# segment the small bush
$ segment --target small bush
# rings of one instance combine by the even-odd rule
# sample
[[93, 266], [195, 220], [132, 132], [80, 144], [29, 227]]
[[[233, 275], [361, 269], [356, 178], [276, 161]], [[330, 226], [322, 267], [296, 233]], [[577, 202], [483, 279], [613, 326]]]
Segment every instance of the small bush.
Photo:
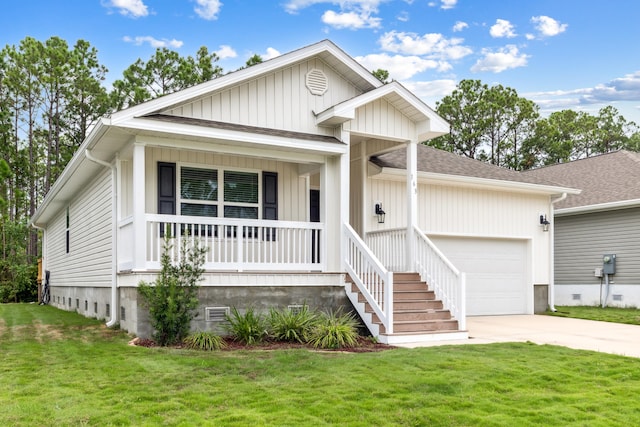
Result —
[[250, 308], [245, 311], [244, 315], [239, 312], [235, 307], [233, 307], [230, 314], [225, 316], [229, 323], [227, 327], [228, 331], [232, 335], [234, 340], [249, 345], [260, 343], [267, 337], [268, 333], [267, 323], [265, 319], [262, 315], [256, 313], [254, 309]]
[[358, 334], [357, 329], [358, 325], [358, 321], [352, 313], [343, 313], [339, 310], [336, 312], [323, 313], [315, 323], [314, 327], [312, 328], [309, 343], [316, 348], [333, 349], [351, 347], [357, 345]]
[[197, 245], [189, 245], [186, 239], [182, 239], [179, 262], [173, 264], [170, 256], [173, 246], [169, 237], [169, 233], [166, 233], [161, 258], [161, 270], [154, 284], [140, 282], [138, 289], [144, 303], [149, 308], [150, 321], [154, 331], [154, 338], [160, 346], [167, 346], [176, 344], [183, 341], [184, 337], [188, 335], [191, 320], [196, 316], [195, 310], [199, 305], [198, 295], [199, 283], [204, 272], [204, 265], [207, 248]]
[[219, 336], [210, 332], [198, 332], [188, 336], [184, 341], [184, 344], [187, 348], [200, 350], [211, 351], [218, 350], [222, 349], [226, 347], [224, 340]]
[[281, 310], [271, 309], [269, 316], [269, 323], [272, 337], [279, 341], [304, 343], [308, 341], [312, 329], [317, 318], [316, 314], [310, 310], [306, 304], [298, 311], [292, 311], [291, 309]]

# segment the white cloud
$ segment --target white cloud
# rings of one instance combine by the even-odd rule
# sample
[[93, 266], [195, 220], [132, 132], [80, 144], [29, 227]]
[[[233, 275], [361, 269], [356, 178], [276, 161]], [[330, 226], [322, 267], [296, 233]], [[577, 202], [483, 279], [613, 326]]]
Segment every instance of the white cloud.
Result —
[[200, 17], [206, 20], [213, 20], [217, 19], [222, 4], [220, 0], [195, 0], [197, 6], [193, 9]]
[[497, 19], [495, 24], [490, 27], [490, 35], [495, 38], [512, 38], [516, 36], [513, 24], [506, 20], [501, 19]]
[[615, 105], [626, 118], [640, 124], [638, 110], [640, 103], [640, 70], [604, 83], [597, 84], [591, 87], [563, 90], [545, 91], [525, 93], [521, 95], [532, 100], [541, 107], [541, 111], [546, 114], [564, 109], [570, 109], [586, 111], [592, 114], [597, 114], [598, 109], [608, 105]]
[[332, 27], [339, 29], [344, 29], [379, 28], [383, 19], [377, 16], [378, 12], [378, 5], [389, 0], [289, 0], [284, 6], [287, 12], [293, 14], [298, 13], [300, 10], [316, 4], [326, 4], [339, 6], [339, 10], [327, 10], [321, 15], [322, 22]]
[[457, 3], [457, 0], [441, 0], [441, 9], [451, 9], [455, 7]]
[[351, 29], [374, 28], [380, 28], [381, 18], [371, 16], [370, 12], [363, 11], [359, 13], [357, 12], [341, 12], [339, 13], [328, 9], [322, 16], [322, 22], [335, 28], [340, 29], [346, 28]]
[[316, 4], [326, 4], [339, 5], [342, 10], [377, 10], [379, 4], [387, 0], [289, 0], [284, 5], [286, 12], [294, 14], [300, 10]]
[[277, 50], [275, 48], [269, 47], [268, 49], [267, 47], [266, 53], [262, 55], [263, 59], [266, 60], [271, 59], [277, 57], [281, 55], [281, 53]]
[[391, 52], [413, 55], [426, 55], [431, 58], [446, 59], [456, 60], [473, 53], [470, 48], [461, 44], [465, 41], [461, 38], [455, 38], [447, 39], [442, 34], [436, 33], [431, 33], [420, 36], [414, 33], [409, 33], [392, 31], [384, 34], [380, 37], [379, 42], [383, 50]]
[[483, 58], [479, 59], [471, 68], [471, 72], [482, 72], [486, 71], [490, 72], [499, 73], [508, 69], [516, 68], [526, 66], [529, 56], [519, 52], [518, 48], [514, 45], [508, 45], [493, 52], [491, 49], [483, 49], [482, 52]]
[[139, 46], [147, 42], [151, 47], [158, 49], [157, 48], [171, 47], [169, 48], [179, 48], [183, 46], [183, 42], [175, 39], [167, 40], [169, 39], [157, 39], [153, 37], [149, 36], [137, 36], [133, 38], [126, 36], [122, 38], [126, 42]]
[[469, 27], [469, 25], [465, 22], [461, 21], [457, 21], [452, 28], [453, 32], [459, 32]]
[[568, 28], [568, 24], [562, 24], [558, 21], [550, 17], [546, 16], [535, 16], [531, 18], [531, 21], [542, 37], [548, 37], [555, 36], [563, 32]]
[[364, 56], [356, 57], [356, 60], [369, 70], [383, 69], [388, 71], [391, 78], [397, 80], [406, 80], [419, 73], [429, 69], [437, 69], [442, 66], [438, 61], [420, 58], [419, 56], [407, 56], [397, 55], [391, 56], [387, 54], [372, 54]]
[[399, 21], [404, 22], [408, 22], [409, 20], [409, 13], [405, 11], [401, 11], [398, 15], [397, 18]]
[[237, 52], [231, 47], [227, 45], [221, 45], [217, 51], [215, 52], [216, 54], [220, 59], [235, 58], [237, 57]]
[[147, 16], [149, 14], [147, 6], [143, 2], [142, 0], [109, 0], [106, 4], [107, 7], [113, 7], [119, 9], [120, 14], [125, 16], [129, 16], [135, 18]]
[[535, 39], [535, 35], [530, 33], [527, 33], [525, 36], [527, 40], [533, 40]]

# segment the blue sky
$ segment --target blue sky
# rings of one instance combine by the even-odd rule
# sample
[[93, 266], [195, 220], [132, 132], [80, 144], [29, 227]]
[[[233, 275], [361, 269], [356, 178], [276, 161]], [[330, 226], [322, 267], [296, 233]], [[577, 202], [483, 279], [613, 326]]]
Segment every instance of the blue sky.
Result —
[[434, 108], [437, 100], [449, 94], [461, 79], [478, 79], [487, 84], [500, 84], [516, 89], [519, 95], [537, 102], [543, 113], [568, 108], [595, 113], [604, 105], [614, 105], [627, 119], [640, 123], [640, 2], [629, 0], [608, 1], [580, 0], [363, 0], [356, 1], [293, 0], [9, 0], [3, 2], [0, 18], [0, 46], [18, 43], [28, 35], [43, 41], [52, 36], [64, 38], [70, 45], [82, 38], [97, 48], [100, 61], [109, 69], [108, 83], [122, 76], [122, 70], [139, 58], [147, 60], [158, 47], [169, 47], [184, 56], [193, 54], [203, 45], [220, 55], [219, 65], [226, 71], [235, 70], [256, 52], [265, 59], [329, 38], [370, 70], [383, 68]]

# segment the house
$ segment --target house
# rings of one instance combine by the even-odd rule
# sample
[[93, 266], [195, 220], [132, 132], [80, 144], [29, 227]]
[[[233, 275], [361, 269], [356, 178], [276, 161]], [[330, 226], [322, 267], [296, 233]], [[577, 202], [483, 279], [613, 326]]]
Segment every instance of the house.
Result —
[[[583, 189], [579, 195], [570, 195], [555, 205], [554, 217], [555, 229], [555, 300], [558, 305], [581, 305], [640, 306], [640, 153], [621, 150], [571, 162], [549, 166], [526, 172], [527, 176], [545, 179], [568, 186]], [[614, 268], [613, 274], [607, 274], [606, 267]], [[602, 259], [608, 255], [611, 262], [605, 264]]]
[[33, 225], [43, 230], [43, 268], [50, 272], [51, 305], [102, 319], [144, 337], [151, 333], [147, 315], [136, 290], [140, 281], [153, 282], [159, 269], [164, 237], [168, 234], [176, 247], [186, 238], [209, 247], [199, 296], [201, 303], [193, 328], [215, 330], [229, 307], [294, 307], [305, 303], [315, 308], [354, 307], [372, 334], [389, 343], [443, 338], [466, 336], [466, 314], [533, 313], [534, 285], [548, 286], [550, 275], [550, 239], [538, 222], [539, 215], [551, 215], [551, 200], [570, 189], [419, 145], [449, 131], [448, 123], [398, 82], [383, 84], [332, 42], [325, 40], [248, 68], [104, 117], [93, 129], [32, 218]]

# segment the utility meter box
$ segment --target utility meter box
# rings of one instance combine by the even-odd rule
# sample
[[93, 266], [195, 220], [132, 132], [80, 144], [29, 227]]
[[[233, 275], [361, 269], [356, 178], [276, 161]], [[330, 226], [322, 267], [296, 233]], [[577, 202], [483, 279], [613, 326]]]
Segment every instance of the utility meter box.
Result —
[[603, 255], [603, 273], [611, 275], [615, 274], [616, 264], [616, 255], [614, 254], [607, 254]]

